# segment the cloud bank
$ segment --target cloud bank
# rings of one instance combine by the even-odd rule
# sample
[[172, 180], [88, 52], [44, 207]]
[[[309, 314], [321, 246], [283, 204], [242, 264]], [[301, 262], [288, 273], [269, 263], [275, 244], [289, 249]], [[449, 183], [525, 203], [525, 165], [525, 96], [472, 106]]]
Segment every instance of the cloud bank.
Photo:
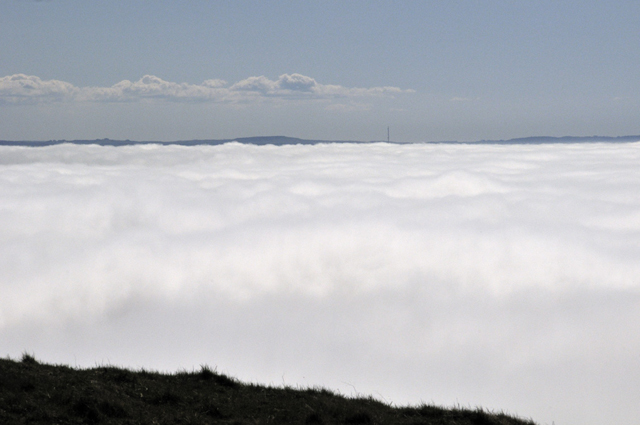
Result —
[[397, 403], [422, 401], [487, 407], [533, 417], [539, 423], [634, 425], [639, 415], [636, 386], [640, 378], [640, 262], [640, 143], [512, 146], [348, 144], [301, 146], [254, 146], [232, 143], [219, 146], [151, 146], [109, 147], [60, 145], [43, 148], [0, 147], [0, 339], [5, 353], [16, 357], [26, 349], [44, 360], [90, 366], [101, 363], [174, 370], [208, 363], [244, 379], [276, 384], [324, 385], [349, 394], [364, 393]]
[[246, 102], [270, 99], [309, 100], [363, 98], [390, 96], [414, 92], [414, 90], [405, 90], [395, 87], [349, 88], [337, 85], [324, 85], [310, 77], [295, 73], [282, 75], [275, 81], [263, 76], [251, 77], [230, 85], [225, 80], [209, 79], [199, 84], [179, 83], [166, 81], [156, 76], [146, 75], [135, 82], [124, 80], [110, 87], [77, 87], [67, 82], [56, 80], [43, 80], [36, 76], [17, 74], [0, 78], [0, 103], [10, 104], [43, 103], [70, 101], [89, 102], [127, 102], [159, 100], [185, 102]]

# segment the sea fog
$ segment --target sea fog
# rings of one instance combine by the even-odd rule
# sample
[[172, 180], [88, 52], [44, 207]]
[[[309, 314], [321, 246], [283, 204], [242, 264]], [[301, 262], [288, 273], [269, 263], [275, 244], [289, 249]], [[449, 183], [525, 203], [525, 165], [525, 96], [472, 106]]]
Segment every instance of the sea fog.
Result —
[[229, 143], [218, 146], [98, 146], [0, 147], [0, 354], [18, 358], [25, 350], [43, 361], [87, 367], [108, 364], [165, 371], [190, 370], [205, 364], [243, 380], [276, 385], [323, 386], [346, 395], [369, 395], [396, 404], [428, 402], [494, 409], [533, 418], [537, 423], [563, 425], [636, 424], [640, 409], [640, 143], [591, 143], [523, 145], [426, 144], [338, 144], [263, 146]]

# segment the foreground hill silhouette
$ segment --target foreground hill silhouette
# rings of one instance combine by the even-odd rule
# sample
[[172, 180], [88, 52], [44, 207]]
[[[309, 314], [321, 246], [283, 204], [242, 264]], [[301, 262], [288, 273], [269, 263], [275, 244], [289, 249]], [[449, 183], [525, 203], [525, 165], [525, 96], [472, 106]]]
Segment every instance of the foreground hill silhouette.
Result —
[[40, 363], [33, 356], [25, 354], [20, 361], [0, 358], [0, 423], [6, 425], [23, 423], [38, 424], [273, 424], [382, 424], [467, 425], [534, 425], [532, 421], [484, 411], [457, 408], [449, 409], [428, 405], [413, 407], [393, 407], [370, 397], [348, 398], [321, 388], [300, 389], [267, 387], [253, 384], [245, 384], [204, 366], [199, 371], [164, 374], [142, 370], [136, 371], [111, 366], [82, 369]]

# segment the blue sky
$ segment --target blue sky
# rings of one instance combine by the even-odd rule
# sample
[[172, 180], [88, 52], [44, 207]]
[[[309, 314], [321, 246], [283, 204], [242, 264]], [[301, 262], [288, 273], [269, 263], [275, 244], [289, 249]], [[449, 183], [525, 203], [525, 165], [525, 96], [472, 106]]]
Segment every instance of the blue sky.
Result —
[[[472, 140], [547, 135], [619, 135], [640, 133], [637, 119], [640, 108], [640, 81], [636, 76], [640, 61], [640, 4], [632, 1], [551, 1], [521, 2], [491, 1], [401, 2], [328, 1], [314, 2], [111, 1], [107, 2], [10, 0], [0, 3], [0, 116], [0, 139], [112, 138], [161, 139], [220, 138], [278, 134], [307, 138], [372, 140], [385, 138], [387, 124], [397, 141]], [[277, 83], [282, 75], [296, 74], [313, 80], [323, 94], [253, 93], [251, 98], [194, 97], [157, 92], [153, 97], [101, 98], [86, 95], [86, 88], [109, 88], [125, 80], [135, 83], [148, 74], [168, 83], [186, 83], [198, 88], [207, 80], [224, 80], [226, 89], [255, 76]], [[52, 80], [67, 83], [76, 94], [53, 97], [31, 95], [6, 79], [19, 74], [36, 78], [45, 86]], [[328, 94], [325, 86], [339, 86]]]

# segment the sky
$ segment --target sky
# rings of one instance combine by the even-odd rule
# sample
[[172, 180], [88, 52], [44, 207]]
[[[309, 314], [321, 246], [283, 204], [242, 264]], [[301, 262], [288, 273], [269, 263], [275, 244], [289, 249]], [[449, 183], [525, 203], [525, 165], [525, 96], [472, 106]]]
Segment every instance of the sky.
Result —
[[349, 396], [368, 395], [396, 405], [421, 402], [484, 408], [532, 418], [540, 425], [636, 425], [640, 412], [640, 285], [640, 142], [630, 143], [511, 145], [438, 144], [339, 144], [260, 146], [231, 143], [215, 146], [138, 145], [121, 147], [63, 144], [46, 147], [0, 147], [0, 356], [18, 357], [26, 351], [42, 361], [84, 367], [108, 364], [165, 371], [196, 370], [205, 363], [242, 380], [272, 385], [323, 386]]
[[394, 141], [477, 140], [537, 136], [616, 136], [640, 133], [637, 119], [640, 108], [640, 80], [636, 77], [640, 61], [640, 3], [633, 1], [483, 1], [411, 2], [389, 1], [256, 2], [250, 1], [124, 1], [96, 2], [62, 0], [33, 1], [9, 0], [0, 4], [0, 140], [111, 139], [154, 140], [218, 139], [274, 135], [327, 140], [385, 140], [388, 125]]

